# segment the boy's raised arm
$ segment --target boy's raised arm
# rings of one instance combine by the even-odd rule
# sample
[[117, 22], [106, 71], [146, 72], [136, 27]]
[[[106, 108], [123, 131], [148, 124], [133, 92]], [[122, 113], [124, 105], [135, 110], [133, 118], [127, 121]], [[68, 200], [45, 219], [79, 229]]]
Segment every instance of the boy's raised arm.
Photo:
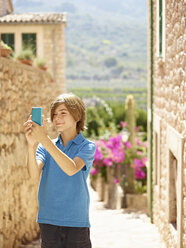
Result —
[[28, 172], [31, 178], [38, 181], [40, 177], [41, 171], [43, 167], [44, 163], [42, 161], [38, 160], [36, 160], [36, 146], [32, 146], [28, 145], [28, 151], [27, 164]]

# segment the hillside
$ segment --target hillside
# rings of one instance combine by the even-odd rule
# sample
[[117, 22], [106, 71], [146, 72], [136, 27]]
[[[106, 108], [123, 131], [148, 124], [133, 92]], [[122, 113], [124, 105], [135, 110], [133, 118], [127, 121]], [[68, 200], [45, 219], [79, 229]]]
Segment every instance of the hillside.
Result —
[[130, 0], [126, 1], [118, 0], [96, 0], [92, 1], [82, 0], [72, 0], [68, 1], [55, 0], [55, 2], [51, 2], [43, 0], [13, 0], [15, 12], [35, 12], [39, 9], [43, 12], [67, 12], [66, 44], [67, 58], [66, 82], [69, 89], [73, 87], [114, 87], [118, 88], [129, 87], [146, 87], [146, 69], [147, 53], [146, 48], [147, 44], [147, 18], [146, 1], [142, 0]]

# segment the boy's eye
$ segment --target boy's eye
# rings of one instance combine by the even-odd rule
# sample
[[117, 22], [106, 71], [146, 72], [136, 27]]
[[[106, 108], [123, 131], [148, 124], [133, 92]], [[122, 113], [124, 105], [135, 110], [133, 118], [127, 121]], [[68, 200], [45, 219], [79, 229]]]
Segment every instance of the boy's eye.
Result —
[[63, 115], [67, 113], [65, 112], [59, 112], [59, 114]]
[[[63, 115], [67, 114], [65, 113], [67, 112], [61, 112], [58, 114]], [[57, 114], [53, 114], [53, 117], [57, 116]]]

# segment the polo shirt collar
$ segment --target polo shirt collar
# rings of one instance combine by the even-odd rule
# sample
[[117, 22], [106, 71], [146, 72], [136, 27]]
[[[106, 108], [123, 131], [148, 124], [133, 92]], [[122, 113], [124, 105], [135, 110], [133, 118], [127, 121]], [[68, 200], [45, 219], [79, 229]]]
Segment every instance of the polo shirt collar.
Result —
[[[81, 132], [71, 141], [75, 143], [75, 144], [79, 144], [85, 139], [81, 133]], [[59, 134], [58, 138], [55, 139], [55, 143], [57, 144], [58, 142], [62, 143], [61, 136], [61, 134]]]

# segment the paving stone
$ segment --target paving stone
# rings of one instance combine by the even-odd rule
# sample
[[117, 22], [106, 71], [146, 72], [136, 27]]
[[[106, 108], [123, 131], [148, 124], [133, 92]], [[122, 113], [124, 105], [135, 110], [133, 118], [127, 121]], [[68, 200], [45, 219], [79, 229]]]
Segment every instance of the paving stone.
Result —
[[[91, 234], [92, 248], [166, 248], [166, 246], [161, 239], [160, 235], [156, 226], [150, 222], [150, 218], [146, 214], [141, 211], [138, 211], [127, 209], [116, 210], [106, 209], [103, 202], [97, 202], [97, 193], [90, 187], [89, 187], [91, 199], [90, 210]], [[40, 248], [40, 241], [38, 240], [31, 244], [24, 246], [19, 247], [21, 248]]]

